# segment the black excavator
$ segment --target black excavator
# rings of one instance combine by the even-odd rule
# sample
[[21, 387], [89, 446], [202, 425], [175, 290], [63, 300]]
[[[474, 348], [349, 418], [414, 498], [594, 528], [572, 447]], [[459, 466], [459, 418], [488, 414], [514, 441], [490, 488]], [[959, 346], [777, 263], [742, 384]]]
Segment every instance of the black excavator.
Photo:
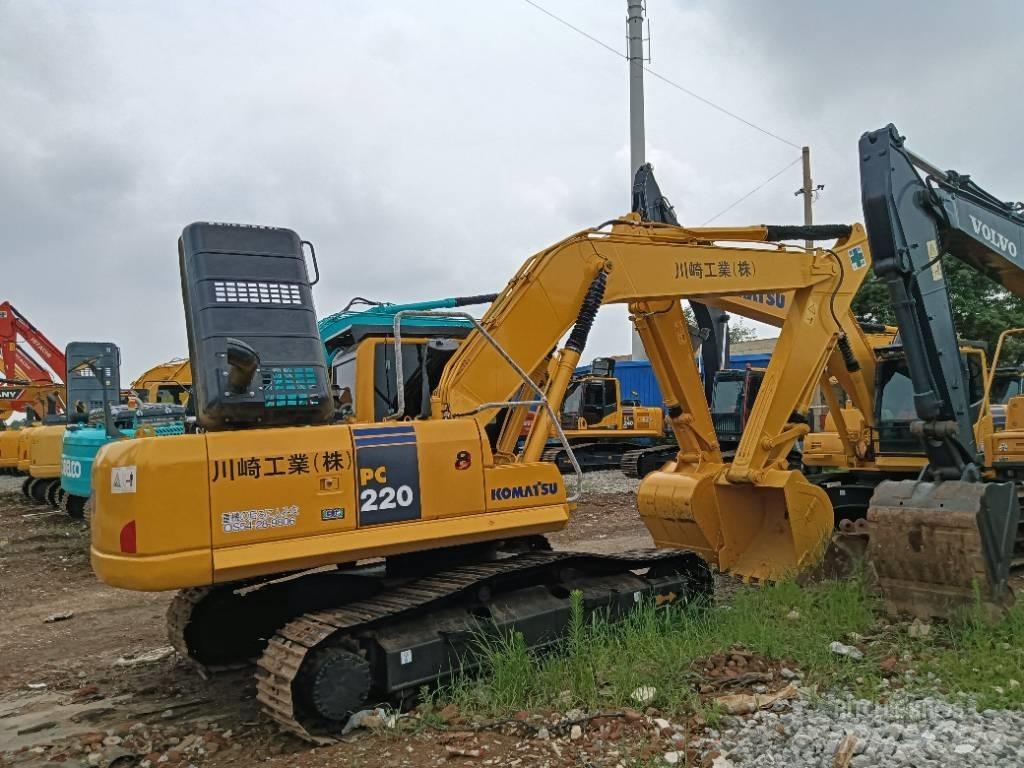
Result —
[[1024, 211], [1020, 203], [1006, 203], [987, 192], [965, 174], [942, 170], [910, 151], [893, 124], [861, 136], [859, 147], [862, 202], [876, 276], [886, 285], [899, 330], [916, 416], [910, 428], [923, 444], [928, 463], [917, 480], [882, 481], [873, 494], [868, 512], [868, 558], [878, 577], [888, 611], [942, 617], [972, 605], [1003, 606], [1012, 599], [1008, 578], [1019, 518], [1018, 485], [1003, 481], [986, 459], [974, 426], [983, 401], [975, 399], [959, 344], [943, 262], [952, 257], [985, 274], [1015, 296], [1024, 296]]

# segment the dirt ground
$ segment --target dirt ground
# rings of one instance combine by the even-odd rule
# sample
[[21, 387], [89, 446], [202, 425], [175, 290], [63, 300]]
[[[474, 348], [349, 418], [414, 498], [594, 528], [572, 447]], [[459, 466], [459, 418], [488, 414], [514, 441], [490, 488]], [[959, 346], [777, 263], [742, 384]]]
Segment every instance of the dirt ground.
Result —
[[[257, 713], [252, 669], [221, 673], [206, 680], [167, 647], [164, 617], [171, 593], [136, 593], [108, 587], [96, 580], [89, 566], [87, 525], [27, 501], [20, 492], [20, 480], [0, 477], [0, 751], [0, 763], [23, 766], [134, 765], [242, 766], [267, 761], [271, 765], [399, 765], [422, 766], [464, 761], [486, 764], [563, 764], [556, 739], [532, 752], [536, 739], [521, 740], [514, 729], [454, 734], [421, 729], [379, 737], [360, 732], [345, 743], [310, 751], [310, 746], [277, 730]], [[554, 547], [609, 552], [651, 546], [650, 538], [636, 515], [632, 493], [591, 494], [567, 530], [551, 537]], [[575, 755], [595, 734], [645, 726], [643, 722], [611, 720], [588, 726], [586, 739], [569, 751]], [[618, 763], [620, 750], [604, 748], [609, 766]]]

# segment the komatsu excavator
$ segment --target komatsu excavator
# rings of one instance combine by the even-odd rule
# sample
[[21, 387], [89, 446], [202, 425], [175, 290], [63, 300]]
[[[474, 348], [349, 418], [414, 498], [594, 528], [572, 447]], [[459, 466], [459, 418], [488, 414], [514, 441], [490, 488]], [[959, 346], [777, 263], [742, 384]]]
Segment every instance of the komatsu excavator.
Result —
[[[619, 468], [624, 453], [637, 450], [654, 441], [661, 441], [667, 436], [662, 406], [646, 406], [637, 401], [623, 398], [621, 382], [614, 375], [616, 361], [611, 358], [598, 358], [591, 362], [590, 372], [574, 375], [568, 386], [559, 414], [559, 419], [565, 436], [568, 440], [579, 466], [583, 471]], [[556, 463], [563, 472], [573, 472], [573, 467], [566, 449], [557, 443], [557, 435], [552, 434], [555, 443], [544, 452], [542, 459]]]
[[[440, 377], [409, 389], [402, 323], [417, 312], [395, 313], [391, 361], [396, 384], [382, 411], [375, 408], [377, 351], [353, 358], [354, 410], [337, 422], [304, 259], [305, 242], [289, 229], [193, 223], [178, 242], [199, 434], [110, 442], [95, 459], [91, 557], [96, 574], [108, 584], [136, 590], [181, 590], [168, 613], [173, 644], [203, 665], [258, 655], [258, 698], [267, 714], [305, 739], [331, 732], [365, 701], [412, 692], [473, 662], [473, 638], [480, 624], [518, 631], [536, 649], [554, 642], [567, 620], [571, 592], [581, 591], [585, 608], [619, 614], [644, 598], [685, 599], [710, 588], [706, 563], [747, 578], [777, 579], [812, 562], [834, 524], [827, 495], [785, 464], [792, 445], [808, 431], [805, 414], [828, 361], [840, 357], [841, 322], [870, 262], [863, 227], [855, 226], [712, 228], [693, 229], [643, 222], [633, 213], [570, 236], [529, 258], [479, 321], [454, 312], [473, 327], [455, 351], [441, 347]], [[678, 448], [677, 459], [644, 479], [638, 493], [639, 512], [661, 551], [600, 555], [549, 551], [541, 535], [565, 527], [577, 496], [553, 464], [540, 460], [551, 429], [562, 435], [556, 414], [601, 304], [626, 302], [657, 376]], [[721, 305], [753, 288], [792, 293], [792, 303], [733, 462], [723, 463], [679, 298], [692, 298]], [[831, 249], [764, 246], [791, 238], [840, 239]], [[522, 421], [531, 409], [540, 409], [519, 449]], [[430, 371], [431, 346], [410, 358]]]
[[[917, 480], [883, 481], [874, 492], [868, 512], [868, 553], [890, 611], [940, 617], [980, 601], [988, 605], [1005, 605], [1012, 597], [1007, 581], [1019, 520], [1018, 487], [993, 471], [997, 458], [984, 456], [985, 443], [1017, 453], [1023, 446], [1010, 440], [980, 441], [974, 431], [987, 397], [970, 384], [970, 373], [958, 339], [942, 259], [954, 257], [989, 276], [1014, 295], [1024, 296], [1024, 213], [1020, 204], [1004, 203], [981, 188], [967, 175], [940, 169], [910, 151], [892, 124], [862, 136], [859, 144], [862, 202], [877, 275], [887, 285], [906, 363], [900, 374], [911, 392], [915, 418], [910, 427], [922, 442], [928, 463]], [[991, 430], [991, 417], [981, 420], [982, 431]]]

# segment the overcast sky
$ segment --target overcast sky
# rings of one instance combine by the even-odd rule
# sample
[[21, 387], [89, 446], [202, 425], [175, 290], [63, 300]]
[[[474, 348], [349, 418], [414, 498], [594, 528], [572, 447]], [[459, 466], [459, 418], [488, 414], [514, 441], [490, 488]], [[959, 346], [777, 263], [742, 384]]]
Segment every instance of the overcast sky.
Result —
[[[319, 315], [335, 311], [356, 295], [396, 302], [500, 290], [525, 257], [557, 239], [626, 211], [629, 205], [627, 63], [519, 0], [427, 2], [43, 2], [0, 0], [0, 195], [2, 298], [10, 300], [60, 346], [73, 340], [114, 340], [123, 350], [123, 381], [186, 349], [175, 241], [184, 225], [197, 219], [290, 226], [317, 245], [323, 279], [314, 291]], [[1007, 199], [1024, 197], [1022, 62], [1016, 34], [1024, 25], [1024, 5], [1013, 0], [964, 2], [865, 0], [857, 3], [648, 0], [654, 70], [798, 145], [811, 145], [815, 182], [826, 184], [815, 211], [818, 222], [860, 220], [856, 144], [860, 133], [895, 121], [914, 150], [942, 166], [967, 171], [991, 191]], [[648, 76], [647, 83], [648, 158], [684, 224], [701, 224], [798, 156], [799, 152]], [[717, 220], [717, 224], [799, 223], [799, 164]], [[538, 0], [547, 8], [620, 51], [625, 47], [625, 1]], [[585, 356], [629, 352], [624, 308], [605, 308]]]

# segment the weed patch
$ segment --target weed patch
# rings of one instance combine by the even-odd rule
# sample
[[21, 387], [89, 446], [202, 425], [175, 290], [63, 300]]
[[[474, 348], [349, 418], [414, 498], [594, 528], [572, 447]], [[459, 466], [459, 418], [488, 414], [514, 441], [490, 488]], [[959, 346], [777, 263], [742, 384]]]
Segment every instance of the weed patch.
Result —
[[[967, 699], [980, 708], [1024, 708], [1024, 603], [994, 622], [979, 611], [951, 622], [933, 624], [927, 637], [911, 637], [906, 624], [890, 625], [880, 618], [879, 605], [863, 582], [857, 580], [801, 586], [791, 582], [739, 589], [727, 604], [663, 608], [647, 603], [614, 624], [600, 614], [586, 616], [577, 599], [566, 635], [553, 652], [541, 655], [530, 651], [520, 635], [479, 635], [480, 674], [460, 676], [431, 696], [438, 705], [453, 703], [462, 711], [498, 718], [520, 710], [644, 708], [634, 695], [642, 687], [656, 690], [650, 704], [670, 715], [697, 711], [713, 726], [721, 714], [696, 693], [702, 682], [701, 661], [738, 647], [800, 670], [805, 686], [817, 684], [820, 690], [841, 689], [871, 700], [884, 698], [895, 688]], [[856, 645], [865, 655], [858, 661], [831, 651], [830, 644], [836, 640]]]

